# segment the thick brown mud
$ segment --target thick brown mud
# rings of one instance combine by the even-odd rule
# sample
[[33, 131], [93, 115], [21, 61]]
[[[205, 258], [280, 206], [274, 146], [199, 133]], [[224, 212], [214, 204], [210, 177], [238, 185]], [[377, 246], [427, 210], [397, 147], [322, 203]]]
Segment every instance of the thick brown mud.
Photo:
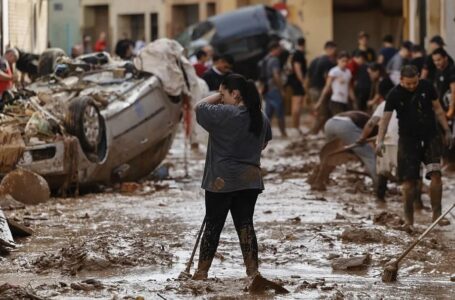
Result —
[[[353, 162], [335, 169], [326, 192], [312, 192], [306, 180], [318, 163], [318, 152], [323, 142], [322, 137], [305, 137], [292, 136], [287, 140], [277, 138], [271, 142], [264, 154], [263, 165], [266, 189], [260, 196], [256, 207], [255, 222], [259, 244], [260, 270], [265, 277], [281, 283], [292, 293], [285, 295], [274, 295], [271, 291], [261, 296], [250, 296], [246, 290], [250, 282], [246, 276], [235, 230], [229, 217], [222, 234], [219, 248], [207, 281], [180, 281], [176, 279], [184, 268], [193, 247], [196, 235], [204, 216], [203, 193], [199, 187], [204, 163], [204, 155], [191, 153], [189, 157], [190, 179], [185, 179], [183, 145], [179, 136], [166, 160], [171, 166], [170, 179], [159, 181], [144, 181], [139, 184], [106, 189], [104, 193], [90, 194], [76, 198], [52, 198], [49, 202], [14, 210], [6, 210], [5, 214], [29, 225], [35, 232], [33, 236], [17, 240], [19, 247], [8, 256], [0, 257], [0, 299], [30, 298], [35, 296], [47, 299], [180, 299], [452, 299], [455, 294], [455, 282], [450, 281], [455, 269], [455, 219], [449, 214], [452, 226], [438, 227], [400, 263], [397, 282], [386, 284], [381, 281], [382, 268], [389, 260], [398, 256], [431, 222], [431, 212], [424, 210], [417, 212], [415, 231], [410, 234], [402, 229], [400, 196], [392, 184], [385, 205], [376, 204], [372, 191], [372, 181], [359, 173], [364, 171], [360, 164]], [[444, 176], [444, 206], [448, 207], [455, 199], [453, 192], [455, 177]], [[354, 263], [356, 267], [345, 267], [339, 263]], [[424, 194], [424, 205], [430, 206], [428, 197]]]

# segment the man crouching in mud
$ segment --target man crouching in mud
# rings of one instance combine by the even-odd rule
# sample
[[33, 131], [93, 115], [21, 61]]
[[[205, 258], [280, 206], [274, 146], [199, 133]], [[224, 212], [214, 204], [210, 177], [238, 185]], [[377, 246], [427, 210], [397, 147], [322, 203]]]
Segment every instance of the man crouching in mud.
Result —
[[264, 188], [260, 165], [261, 152], [271, 139], [271, 130], [269, 122], [261, 110], [261, 99], [253, 81], [249, 80], [238, 74], [231, 74], [224, 79], [217, 93], [202, 100], [195, 107], [197, 122], [209, 132], [209, 136], [202, 188], [205, 189], [206, 225], [201, 242], [198, 267], [192, 279], [201, 280], [207, 278], [209, 269], [217, 249], [220, 237], [229, 210], [232, 216], [239, 239], [247, 274], [250, 278], [258, 276], [258, 246], [253, 223], [254, 209], [258, 196]]
[[[425, 165], [427, 179], [431, 179], [430, 196], [433, 213], [433, 222], [441, 215], [442, 207], [441, 203], [442, 191], [441, 171], [442, 137], [436, 122], [438, 120], [443, 130], [443, 138], [446, 145], [450, 148], [452, 144], [452, 138], [444, 112], [438, 100], [437, 94], [432, 84], [424, 80], [419, 80], [419, 74], [416, 66], [408, 65], [401, 69], [400, 83], [390, 91], [386, 98], [386, 103], [378, 134], [376, 152], [378, 156], [382, 156], [384, 145], [384, 139], [393, 111], [396, 111], [399, 125], [398, 158], [397, 174], [402, 186], [405, 219], [406, 225], [412, 227], [414, 222], [414, 198], [418, 191], [421, 162]], [[450, 224], [447, 219], [442, 219], [438, 224], [442, 226]]]

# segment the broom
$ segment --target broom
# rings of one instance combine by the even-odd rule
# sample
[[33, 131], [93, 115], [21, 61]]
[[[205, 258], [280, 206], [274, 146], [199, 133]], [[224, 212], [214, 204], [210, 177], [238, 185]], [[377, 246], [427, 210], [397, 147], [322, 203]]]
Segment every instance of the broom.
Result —
[[382, 282], [391, 282], [396, 281], [397, 277], [398, 269], [398, 265], [401, 260], [424, 238], [436, 225], [440, 220], [444, 217], [455, 207], [455, 202], [450, 208], [430, 225], [426, 230], [426, 231], [421, 234], [396, 260], [393, 260], [385, 265], [382, 276]]

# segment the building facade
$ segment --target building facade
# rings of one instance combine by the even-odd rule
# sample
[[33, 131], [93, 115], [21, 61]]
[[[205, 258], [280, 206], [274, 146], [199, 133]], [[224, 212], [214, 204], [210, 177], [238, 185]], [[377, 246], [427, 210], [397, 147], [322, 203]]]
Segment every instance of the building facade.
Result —
[[114, 48], [116, 42], [125, 37], [135, 40], [142, 40], [149, 42], [155, 39], [165, 36], [165, 27], [164, 0], [159, 0], [79, 0], [81, 9], [80, 17], [81, 21], [81, 36], [88, 35], [95, 41], [101, 32], [107, 33], [107, 38], [110, 50]]
[[17, 47], [25, 51], [35, 53], [39, 53], [46, 49], [48, 42], [47, 28], [48, 24], [48, 0], [0, 0], [1, 18], [1, 38], [1, 53], [8, 47]]
[[81, 7], [78, 0], [48, 0], [48, 33], [50, 46], [60, 48], [66, 51], [66, 53], [71, 53], [71, 48], [77, 44], [81, 44], [81, 28], [80, 15]]
[[261, 4], [273, 6], [283, 9], [289, 21], [301, 28], [307, 41], [307, 54], [310, 59], [320, 54], [324, 43], [329, 40], [335, 40], [338, 44], [340, 49], [351, 51], [356, 47], [358, 31], [365, 31], [369, 33], [371, 46], [376, 49], [381, 47], [383, 35], [392, 34], [395, 38], [397, 47], [402, 39], [409, 39], [414, 42], [425, 45], [434, 34], [441, 34], [447, 42], [449, 51], [455, 56], [455, 21], [455, 1], [451, 0], [295, 0], [227, 0], [220, 1], [210, 0], [165, 0], [166, 18], [166, 32], [168, 37], [175, 37], [188, 26], [205, 19], [213, 14], [218, 14], [230, 11], [243, 6]]

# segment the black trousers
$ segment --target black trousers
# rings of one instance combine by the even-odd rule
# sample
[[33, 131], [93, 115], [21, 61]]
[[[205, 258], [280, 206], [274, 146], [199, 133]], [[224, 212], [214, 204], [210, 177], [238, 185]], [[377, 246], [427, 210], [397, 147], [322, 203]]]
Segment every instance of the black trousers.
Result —
[[216, 252], [223, 227], [229, 211], [231, 212], [234, 223], [239, 239], [242, 252], [244, 259], [250, 257], [257, 262], [258, 248], [257, 241], [253, 225], [253, 218], [254, 210], [258, 195], [261, 191], [252, 189], [225, 193], [217, 193], [206, 191], [205, 195], [206, 215], [206, 225], [201, 242], [200, 255], [200, 261], [212, 261]]

